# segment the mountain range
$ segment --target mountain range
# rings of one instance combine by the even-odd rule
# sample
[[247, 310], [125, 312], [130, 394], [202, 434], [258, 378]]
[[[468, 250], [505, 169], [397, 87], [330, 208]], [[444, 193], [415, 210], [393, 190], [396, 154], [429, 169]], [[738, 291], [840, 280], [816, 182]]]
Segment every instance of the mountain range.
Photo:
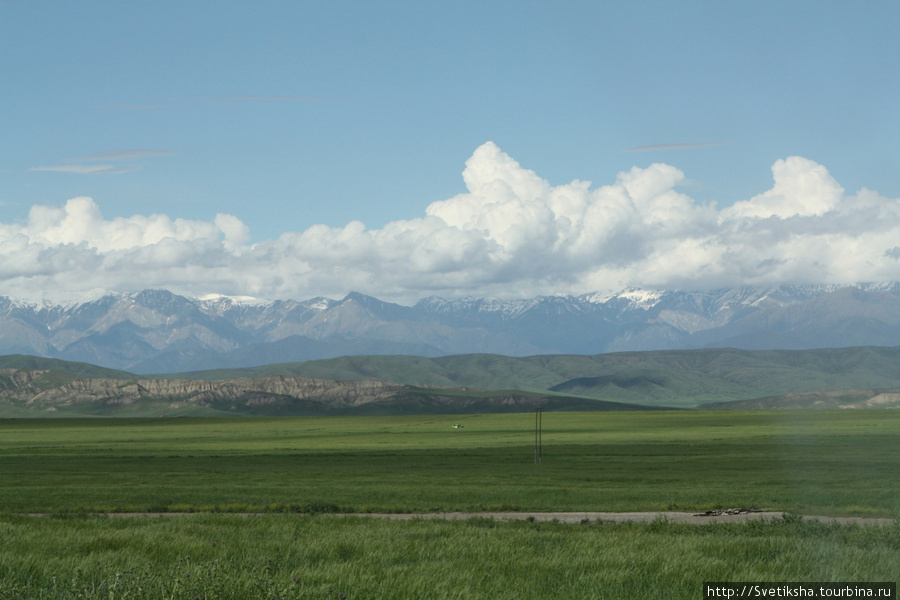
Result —
[[610, 352], [709, 348], [768, 349], [798, 349], [900, 345], [900, 282], [871, 284], [747, 287], [697, 291], [627, 289], [615, 294], [587, 294], [579, 296], [545, 296], [523, 300], [472, 298], [450, 300], [432, 297], [406, 307], [354, 292], [339, 300], [324, 298], [266, 301], [241, 297], [214, 296], [191, 298], [163, 290], [117, 293], [69, 303], [29, 302], [0, 296], [0, 354], [25, 354], [87, 363], [142, 374], [242, 367], [358, 355], [407, 355], [427, 357], [482, 353], [522, 356], [561, 354], [591, 355]]

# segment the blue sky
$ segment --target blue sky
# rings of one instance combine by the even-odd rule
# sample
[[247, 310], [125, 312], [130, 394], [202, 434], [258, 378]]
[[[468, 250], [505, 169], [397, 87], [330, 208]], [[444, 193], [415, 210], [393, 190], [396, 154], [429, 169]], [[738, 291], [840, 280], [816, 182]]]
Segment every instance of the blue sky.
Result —
[[[647, 207], [631, 197], [633, 217], [589, 243], [581, 231], [577, 247], [536, 275], [527, 268], [547, 247], [529, 247], [484, 225], [428, 207], [467, 194], [481, 200], [457, 203], [486, 214], [498, 198], [468, 188], [462, 172], [488, 141], [499, 152], [483, 152], [470, 171], [484, 172], [511, 161], [561, 193], [574, 180], [591, 182], [590, 191], [621, 182], [621, 174], [665, 163], [683, 174], [659, 192], [689, 196], [688, 211], [722, 211], [773, 191], [773, 165], [794, 156], [811, 162], [786, 167], [796, 196], [813, 171], [842, 187], [841, 198], [778, 201], [806, 206], [806, 213], [736, 211], [754, 218], [819, 218], [816, 243], [825, 243], [824, 215], [849, 210], [862, 188], [878, 192], [871, 218], [883, 223], [896, 212], [900, 188], [900, 6], [896, 1], [852, 2], [204, 2], [7, 1], [0, 4], [0, 233], [28, 238], [28, 246], [0, 248], [12, 265], [0, 274], [10, 292], [78, 291], [90, 269], [90, 286], [121, 290], [142, 284], [124, 276], [123, 252], [160, 271], [149, 283], [188, 291], [306, 297], [359, 289], [403, 300], [425, 295], [573, 293], [595, 287], [781, 282], [801, 275], [835, 280], [851, 276], [852, 265], [808, 271], [816, 256], [754, 255], [711, 221], [725, 218], [718, 213], [684, 225], [678, 241], [709, 246], [712, 234], [721, 252], [688, 259], [699, 271], [667, 279], [648, 267], [630, 268], [661, 253], [690, 252], [682, 245], [647, 246], [655, 235]], [[451, 254], [422, 243], [383, 242], [393, 223], [437, 240], [434, 218], [456, 232], [473, 228], [488, 234]], [[385, 251], [384, 261], [402, 263], [403, 252], [442, 257], [421, 267], [428, 284], [420, 287], [361, 259]], [[252, 253], [304, 265], [248, 284], [240, 269], [256, 270], [259, 263], [237, 265]], [[870, 248], [861, 261], [889, 260], [859, 274], [894, 278], [893, 246]], [[557, 244], [576, 244], [559, 225], [576, 218], [556, 209], [544, 194], [540, 209], [550, 206]], [[150, 222], [179, 233], [122, 240]], [[168, 262], [156, 263], [165, 237], [184, 243]], [[529, 215], [535, 195], [527, 191], [506, 209]], [[307, 249], [321, 234], [336, 263]], [[22, 265], [48, 251], [59, 268]], [[492, 267], [473, 272], [463, 267], [487, 254]], [[741, 266], [721, 261], [738, 253], [759, 261]], [[348, 255], [328, 244], [353, 237]], [[795, 261], [788, 271], [765, 270], [780, 261]], [[292, 285], [310, 271], [331, 273]], [[285, 234], [298, 243], [273, 247]]]

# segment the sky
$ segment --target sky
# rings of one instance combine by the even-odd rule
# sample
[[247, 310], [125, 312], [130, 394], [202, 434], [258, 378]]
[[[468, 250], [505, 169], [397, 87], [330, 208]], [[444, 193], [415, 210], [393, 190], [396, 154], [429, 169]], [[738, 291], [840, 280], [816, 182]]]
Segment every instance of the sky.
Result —
[[628, 287], [699, 289], [731, 286], [900, 280], [900, 3], [893, 1], [601, 2], [460, 1], [456, 2], [157, 1], [143, 2], [0, 0], [0, 297], [55, 298], [155, 287], [192, 295], [219, 294], [275, 298], [341, 297], [352, 290], [407, 304], [430, 295], [507, 297], [613, 291]]

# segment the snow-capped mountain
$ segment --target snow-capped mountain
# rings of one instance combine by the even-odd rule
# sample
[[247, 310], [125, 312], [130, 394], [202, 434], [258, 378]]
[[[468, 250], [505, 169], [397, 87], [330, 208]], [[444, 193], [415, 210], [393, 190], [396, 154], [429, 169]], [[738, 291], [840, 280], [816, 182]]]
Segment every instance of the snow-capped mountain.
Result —
[[613, 351], [724, 347], [751, 349], [796, 349], [863, 345], [900, 346], [900, 283], [875, 284], [748, 287], [703, 291], [671, 291], [628, 289], [615, 294], [587, 294], [580, 296], [545, 296], [523, 300], [426, 298], [410, 308], [353, 292], [341, 300], [322, 298], [271, 301], [215, 295], [192, 299], [163, 290], [97, 295], [84, 301], [36, 302], [0, 297], [0, 354], [29, 354], [73, 360], [144, 373], [245, 366], [362, 354], [403, 354], [427, 356], [466, 353], [491, 353], [518, 355], [566, 353], [593, 354]]

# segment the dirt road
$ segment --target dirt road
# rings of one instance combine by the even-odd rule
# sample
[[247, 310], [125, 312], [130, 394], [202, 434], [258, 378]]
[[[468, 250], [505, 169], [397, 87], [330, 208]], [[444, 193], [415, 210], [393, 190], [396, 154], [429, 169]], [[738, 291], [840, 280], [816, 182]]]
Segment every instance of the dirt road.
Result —
[[[784, 512], [745, 511], [732, 514], [706, 515], [681, 512], [448, 512], [401, 514], [383, 513], [354, 513], [346, 516], [354, 516], [395, 520], [430, 519], [463, 520], [480, 517], [503, 521], [522, 520], [545, 521], [556, 521], [565, 523], [604, 522], [651, 522], [658, 519], [664, 519], [671, 522], [697, 524], [731, 522], [742, 522], [753, 519], [783, 519]], [[889, 525], [896, 519], [884, 518], [806, 516], [802, 519], [828, 523], [835, 522], [843, 524], [853, 523], [863, 525]]]
[[[443, 512], [421, 513], [322, 513], [323, 516], [344, 517], [378, 518], [392, 520], [434, 519], [453, 520], [465, 520], [473, 518], [485, 518], [500, 521], [526, 521], [572, 523], [607, 522], [650, 522], [661, 519], [671, 522], [695, 524], [739, 522], [763, 519], [782, 519], [785, 513], [764, 511], [745, 511], [728, 514], [719, 514], [711, 515], [681, 512], [664, 512]], [[895, 523], [897, 519], [887, 518], [815, 516], [804, 515], [802, 520], [831, 523], [885, 526]], [[168, 517], [206, 515], [212, 514], [207, 512], [175, 513], [142, 512], [138, 513], [104, 513], [103, 516], [114, 518], [137, 517]], [[249, 517], [270, 515], [276, 513], [220, 513], [224, 514], [236, 514]], [[48, 517], [47, 513], [30, 513], [31, 517]]]

